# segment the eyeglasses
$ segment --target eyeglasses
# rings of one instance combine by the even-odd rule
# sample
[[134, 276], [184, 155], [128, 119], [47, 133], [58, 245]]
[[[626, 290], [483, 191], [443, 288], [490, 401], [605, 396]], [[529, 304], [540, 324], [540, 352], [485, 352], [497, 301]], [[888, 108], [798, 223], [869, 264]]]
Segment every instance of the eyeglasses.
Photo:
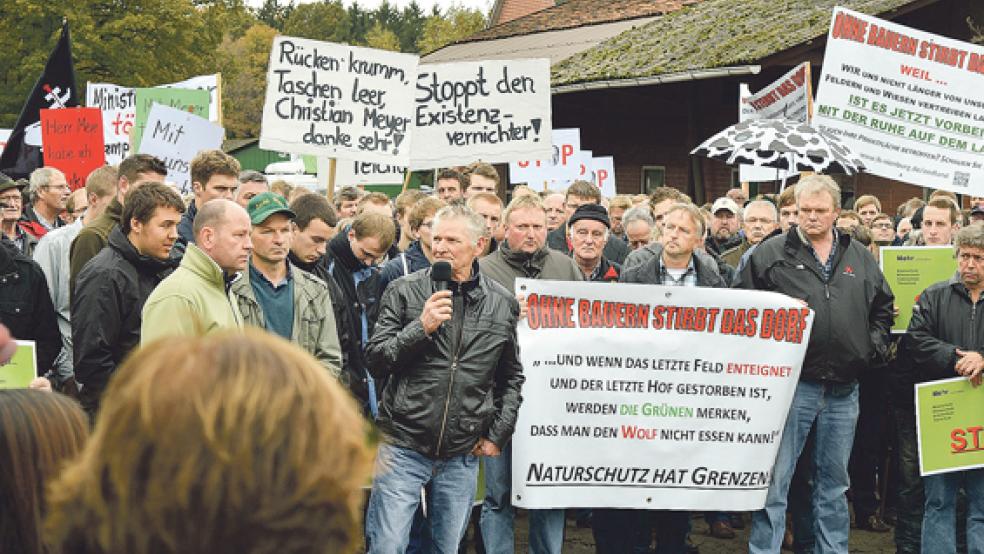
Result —
[[70, 190], [70, 188], [68, 184], [63, 184], [61, 185], [44, 185], [43, 189], [44, 188], [51, 189], [61, 191]]
[[872, 229], [891, 229], [894, 227], [889, 223], [877, 223], [872, 225]]

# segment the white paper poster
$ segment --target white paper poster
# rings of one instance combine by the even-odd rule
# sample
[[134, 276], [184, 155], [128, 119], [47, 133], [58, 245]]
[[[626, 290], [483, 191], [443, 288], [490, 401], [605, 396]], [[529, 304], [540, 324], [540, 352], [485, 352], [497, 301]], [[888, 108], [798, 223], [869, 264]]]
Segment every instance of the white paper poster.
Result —
[[406, 173], [405, 167], [367, 162], [339, 159], [336, 163], [336, 188], [340, 188], [345, 186], [373, 184], [380, 185], [403, 185]]
[[517, 279], [516, 292], [527, 296], [528, 315], [517, 328], [525, 380], [512, 451], [512, 505], [530, 509], [575, 507], [744, 511], [763, 508], [786, 417], [794, 394], [813, 321], [813, 312], [785, 295], [770, 292], [628, 284], [582, 283]]
[[415, 124], [411, 166], [415, 169], [429, 169], [469, 164], [479, 160], [489, 163], [506, 163], [538, 157], [545, 158], [551, 155], [551, 116], [550, 65], [548, 59], [525, 59], [521, 60], [490, 60], [420, 65], [416, 85]]
[[833, 12], [814, 116], [814, 124], [838, 137], [864, 163], [867, 172], [924, 187], [944, 189], [957, 193], [984, 197], [984, 47], [921, 31], [839, 7]]
[[260, 137], [260, 147], [268, 150], [409, 166], [418, 56], [285, 36], [277, 36], [272, 45]]
[[187, 112], [158, 104], [154, 104], [151, 108], [138, 152], [156, 156], [164, 162], [168, 170], [168, 181], [176, 183], [183, 195], [192, 192], [192, 186], [190, 172], [190, 162], [199, 151], [220, 148], [224, 137], [224, 128], [203, 118]]
[[533, 158], [510, 163], [510, 184], [516, 184], [526, 183], [535, 190], [539, 190], [553, 181], [571, 181], [576, 179], [580, 172], [581, 150], [580, 129], [552, 129], [552, 147], [549, 157], [538, 159]]

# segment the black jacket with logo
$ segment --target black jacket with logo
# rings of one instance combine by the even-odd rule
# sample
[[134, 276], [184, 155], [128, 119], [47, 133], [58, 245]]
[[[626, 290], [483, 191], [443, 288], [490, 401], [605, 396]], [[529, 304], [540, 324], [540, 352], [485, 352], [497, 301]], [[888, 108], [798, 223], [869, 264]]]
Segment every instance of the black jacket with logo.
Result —
[[521, 387], [524, 379], [519, 358], [516, 330], [519, 306], [512, 293], [479, 272], [479, 264], [474, 262], [472, 279], [464, 284], [450, 283], [458, 301], [452, 320], [444, 323], [428, 338], [420, 318], [425, 302], [437, 291], [428, 268], [390, 283], [384, 295], [376, 327], [366, 352], [370, 369], [375, 377], [389, 377], [380, 406], [378, 425], [395, 445], [414, 450], [434, 459], [450, 458], [470, 452], [480, 438], [485, 437], [502, 449], [513, 433], [521, 400]]
[[765, 240], [753, 250], [739, 277], [738, 286], [742, 288], [780, 292], [794, 298], [806, 301], [815, 314], [809, 343], [801, 375], [802, 380], [839, 383], [850, 383], [856, 380], [860, 371], [883, 359], [887, 350], [886, 341], [893, 318], [893, 296], [873, 255], [862, 245], [846, 234], [837, 233], [837, 249], [829, 281], [824, 283], [817, 260], [794, 227], [790, 232]]

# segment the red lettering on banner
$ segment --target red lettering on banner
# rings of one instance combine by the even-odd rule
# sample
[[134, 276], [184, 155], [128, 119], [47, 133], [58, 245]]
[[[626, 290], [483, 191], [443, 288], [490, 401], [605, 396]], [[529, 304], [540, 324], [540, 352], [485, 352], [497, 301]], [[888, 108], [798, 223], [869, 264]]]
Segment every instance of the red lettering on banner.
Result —
[[530, 329], [547, 328], [571, 328], [575, 327], [573, 320], [573, 298], [557, 297], [544, 295], [530, 294], [527, 298], [527, 305], [528, 309], [527, 320]]
[[840, 11], [836, 16], [832, 32], [832, 37], [836, 39], [845, 39], [863, 43], [867, 31], [868, 23], [862, 20]]

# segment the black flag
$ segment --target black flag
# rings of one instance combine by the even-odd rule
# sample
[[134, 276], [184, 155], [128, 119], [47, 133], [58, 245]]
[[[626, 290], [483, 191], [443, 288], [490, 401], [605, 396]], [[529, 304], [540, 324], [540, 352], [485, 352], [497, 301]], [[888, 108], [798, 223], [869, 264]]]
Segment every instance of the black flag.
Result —
[[40, 113], [41, 109], [77, 107], [79, 104], [67, 22], [62, 25], [61, 35], [43, 70], [25, 103], [0, 158], [0, 172], [15, 179], [28, 177], [32, 171], [42, 166]]

